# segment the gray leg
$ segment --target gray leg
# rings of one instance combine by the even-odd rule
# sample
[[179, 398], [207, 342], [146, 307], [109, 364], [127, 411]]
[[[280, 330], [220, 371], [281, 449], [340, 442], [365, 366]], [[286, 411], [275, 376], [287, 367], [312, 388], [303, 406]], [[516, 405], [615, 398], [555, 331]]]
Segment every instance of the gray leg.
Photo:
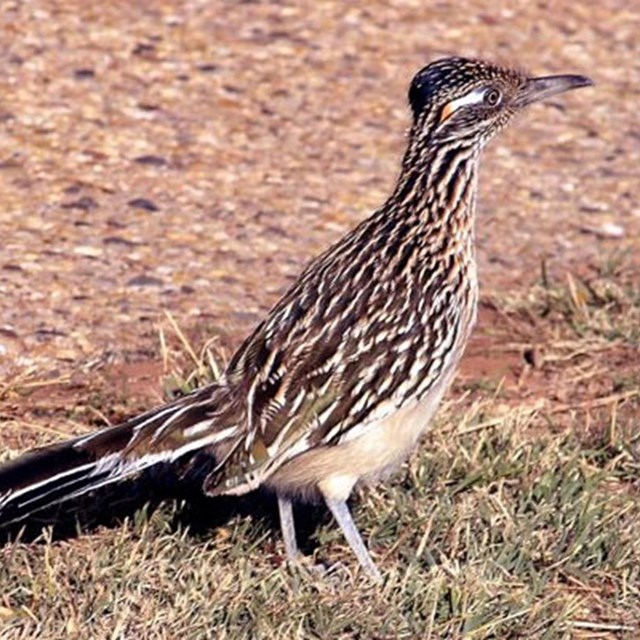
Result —
[[382, 582], [382, 576], [373, 562], [365, 545], [354, 523], [348, 507], [346, 501], [337, 501], [325, 497], [326, 503], [341, 528], [344, 535], [350, 547], [355, 554], [362, 568], [377, 582]]
[[297, 545], [292, 505], [292, 501], [288, 498], [278, 495], [277, 497], [280, 521], [285, 547], [287, 558], [290, 563], [297, 563], [299, 554]]

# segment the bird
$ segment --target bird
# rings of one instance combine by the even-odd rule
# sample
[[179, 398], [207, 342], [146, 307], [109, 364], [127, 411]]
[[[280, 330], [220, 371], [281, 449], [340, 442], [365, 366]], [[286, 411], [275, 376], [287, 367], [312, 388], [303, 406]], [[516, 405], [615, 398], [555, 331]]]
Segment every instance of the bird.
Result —
[[514, 68], [473, 58], [450, 57], [430, 62], [413, 76], [408, 93], [411, 124], [399, 174], [390, 196], [379, 208], [306, 266], [299, 277], [233, 354], [219, 379], [177, 399], [114, 426], [26, 452], [0, 468], [0, 527], [27, 521], [44, 508], [73, 499], [107, 485], [124, 482], [159, 464], [176, 466], [182, 475], [195, 471], [205, 458], [210, 465], [202, 479], [202, 491], [209, 496], [240, 496], [261, 487], [275, 493], [287, 560], [299, 561], [293, 506], [296, 501], [325, 501], [362, 569], [375, 581], [383, 579], [354, 522], [347, 502], [356, 487], [389, 476], [419, 444], [454, 376], [476, 319], [479, 295], [475, 240], [475, 216], [479, 159], [486, 144], [525, 107], [561, 93], [594, 84], [587, 76], [570, 74], [536, 77]]

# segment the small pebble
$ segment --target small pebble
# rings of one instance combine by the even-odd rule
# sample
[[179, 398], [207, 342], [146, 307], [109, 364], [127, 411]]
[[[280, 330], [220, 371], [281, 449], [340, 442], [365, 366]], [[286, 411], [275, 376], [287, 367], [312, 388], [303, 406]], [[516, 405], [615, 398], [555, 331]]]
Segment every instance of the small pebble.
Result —
[[151, 212], [158, 211], [158, 207], [150, 200], [145, 198], [137, 198], [130, 200], [127, 204], [131, 207], [144, 210]]
[[60, 204], [61, 208], [66, 209], [77, 209], [87, 211], [97, 208], [99, 205], [92, 197], [88, 196], [83, 196], [77, 200], [66, 203]]
[[89, 68], [81, 68], [74, 70], [73, 74], [75, 78], [80, 80], [85, 79], [90, 79], [95, 77], [95, 73], [93, 69]]
[[604, 238], [622, 238], [625, 234], [625, 229], [620, 225], [609, 222], [605, 222], [598, 226], [581, 226], [580, 229], [585, 233], [589, 233]]
[[144, 275], [140, 275], [131, 279], [127, 282], [127, 286], [138, 286], [142, 287], [147, 286], [161, 286], [164, 284], [162, 280], [158, 278], [152, 276]]
[[151, 155], [143, 155], [135, 158], [134, 161], [139, 164], [155, 166], [166, 166], [168, 163], [166, 159], [159, 156]]

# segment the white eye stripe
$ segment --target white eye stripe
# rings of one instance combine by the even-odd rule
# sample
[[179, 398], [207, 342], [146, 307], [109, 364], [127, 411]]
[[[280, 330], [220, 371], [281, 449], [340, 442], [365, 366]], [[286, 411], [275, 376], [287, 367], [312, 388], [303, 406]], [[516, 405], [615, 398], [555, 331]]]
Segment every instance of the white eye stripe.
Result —
[[495, 107], [500, 104], [502, 97], [500, 90], [493, 87], [485, 87], [477, 87], [465, 95], [450, 101], [444, 105], [440, 114], [440, 118], [439, 122], [443, 122], [453, 115], [456, 111], [465, 106], [476, 105], [484, 103], [488, 106]]
[[478, 87], [467, 94], [451, 101], [447, 105], [449, 113], [455, 111], [461, 107], [476, 104], [482, 103], [484, 99], [485, 95], [488, 90], [486, 87]]

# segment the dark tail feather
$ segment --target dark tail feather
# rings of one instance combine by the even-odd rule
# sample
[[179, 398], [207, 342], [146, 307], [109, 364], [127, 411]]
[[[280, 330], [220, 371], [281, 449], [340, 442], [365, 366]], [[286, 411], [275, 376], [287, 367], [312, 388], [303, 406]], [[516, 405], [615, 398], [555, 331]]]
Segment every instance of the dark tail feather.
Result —
[[[99, 488], [138, 476], [152, 468], [159, 472], [168, 467], [181, 479], [191, 471], [190, 460], [218, 437], [213, 432], [208, 439], [196, 434], [192, 440], [184, 439], [184, 429], [207, 420], [212, 405], [211, 399], [218, 386], [209, 385], [166, 405], [155, 408], [124, 423], [64, 442], [33, 450], [0, 467], [0, 531], [14, 530], [23, 523], [34, 524], [32, 517], [41, 522], [39, 515], [50, 507], [72, 500]], [[44, 521], [51, 523], [48, 514]], [[213, 453], [205, 457], [213, 459]]]
[[[103, 483], [111, 474], [111, 469], [103, 463], [109, 455], [122, 451], [131, 438], [136, 422], [127, 423], [106, 429], [92, 436], [90, 448], [81, 446], [84, 436], [30, 451], [0, 467], [0, 529], [20, 522], [47, 507], [82, 494]], [[100, 470], [101, 462], [104, 468]]]
[[83, 436], [47, 446], [34, 449], [24, 454], [0, 467], [0, 495], [10, 491], [20, 489], [46, 480], [56, 475], [95, 461], [97, 457], [122, 450], [130, 440], [133, 430], [133, 423], [124, 423], [114, 427], [106, 428], [92, 436], [92, 446], [90, 451], [87, 447], [80, 448], [75, 445], [88, 437]]

